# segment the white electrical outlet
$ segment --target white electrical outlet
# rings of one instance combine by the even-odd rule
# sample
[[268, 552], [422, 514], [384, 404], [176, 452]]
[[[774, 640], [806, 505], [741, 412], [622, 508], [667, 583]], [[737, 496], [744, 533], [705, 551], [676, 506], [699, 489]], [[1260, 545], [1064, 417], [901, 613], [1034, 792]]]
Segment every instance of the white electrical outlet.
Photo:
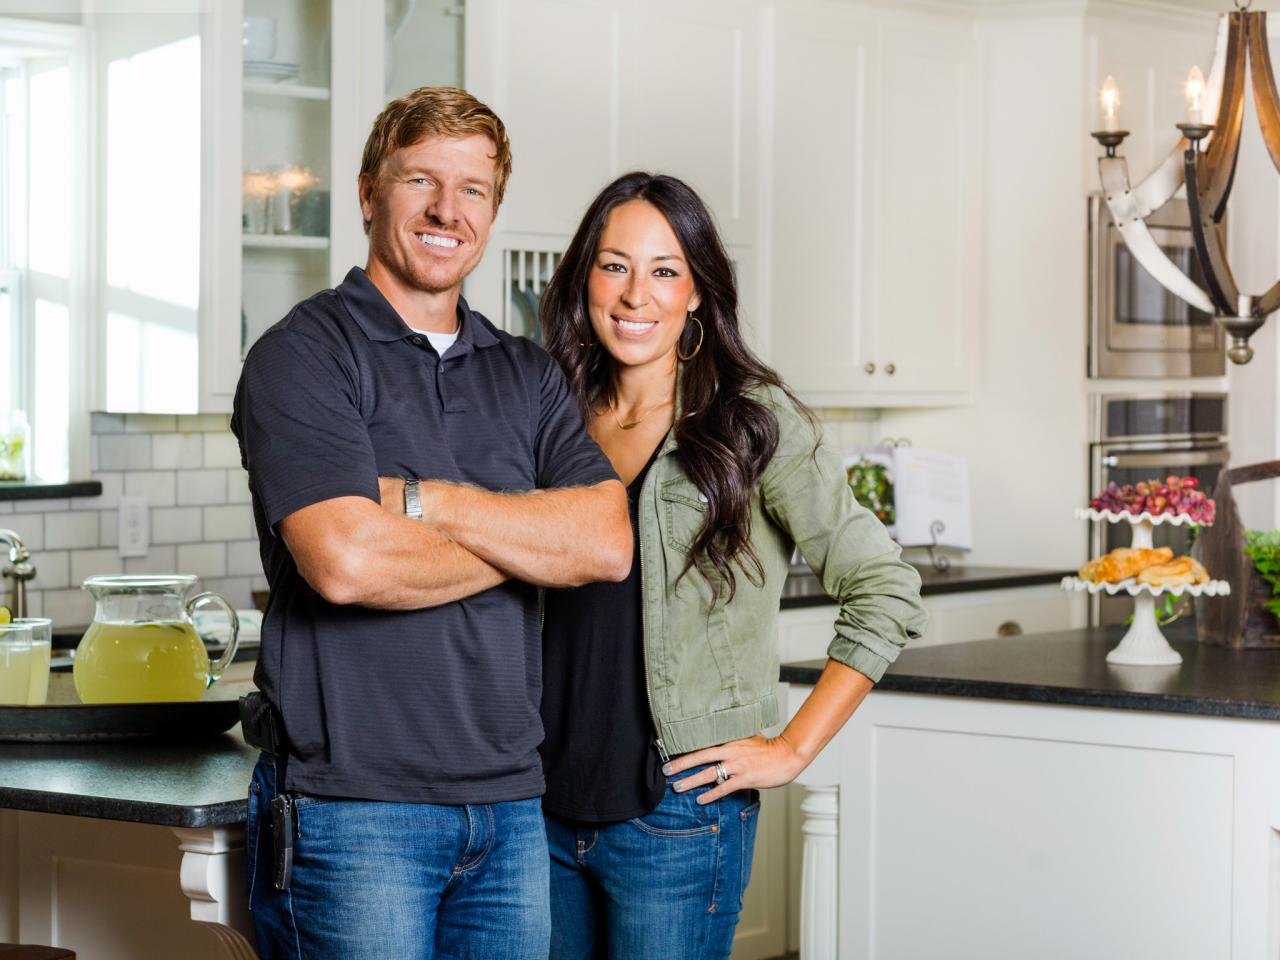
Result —
[[148, 502], [145, 496], [121, 496], [119, 500], [118, 513], [118, 555], [122, 557], [141, 557], [148, 555], [150, 531]]

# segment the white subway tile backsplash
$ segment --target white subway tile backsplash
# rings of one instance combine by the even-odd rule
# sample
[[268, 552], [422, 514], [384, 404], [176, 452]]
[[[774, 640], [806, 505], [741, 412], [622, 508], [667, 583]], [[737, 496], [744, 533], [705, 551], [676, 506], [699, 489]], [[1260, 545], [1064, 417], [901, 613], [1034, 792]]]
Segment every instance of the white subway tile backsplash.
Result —
[[92, 478], [102, 483], [102, 494], [94, 497], [86, 497], [74, 498], [70, 501], [71, 509], [111, 509], [118, 506], [119, 497], [123, 491], [124, 479], [124, 474], [119, 472], [99, 472], [94, 474]]
[[157, 545], [153, 544], [146, 557], [126, 558], [124, 564], [125, 574], [151, 574], [174, 573], [178, 572], [176, 560], [176, 547], [169, 545]]
[[[202, 590], [213, 592], [222, 596], [236, 609], [252, 608], [251, 589], [250, 577], [241, 578], [202, 578], [200, 585]], [[201, 609], [217, 610], [211, 604]]]
[[98, 462], [95, 466], [95, 470], [146, 470], [152, 467], [152, 437], [145, 434], [120, 434], [98, 436]]
[[178, 430], [185, 432], [219, 432], [229, 430], [230, 414], [198, 414], [196, 415], [184, 415], [178, 417]]
[[32, 561], [36, 569], [36, 576], [30, 583], [30, 588], [35, 590], [64, 589], [72, 585], [70, 573], [70, 553], [65, 551], [43, 551], [37, 556], [33, 554]]
[[265, 575], [260, 575], [258, 576], [254, 576], [251, 580], [251, 585], [253, 590], [269, 590], [269, 583]]
[[13, 512], [13, 501], [9, 501], [0, 501], [0, 514], [9, 514]]
[[177, 472], [177, 503], [181, 505], [221, 505], [227, 503], [227, 471], [223, 469], [204, 469], [202, 470], [181, 470]]
[[191, 543], [177, 545], [177, 565], [180, 573], [193, 574], [202, 578], [220, 578], [226, 576], [226, 547], [224, 543]]
[[177, 429], [176, 419], [175, 415], [151, 414], [127, 414], [125, 418], [125, 429], [127, 433], [144, 434], [171, 432]]
[[155, 544], [170, 544], [197, 543], [201, 541], [203, 533], [203, 518], [200, 508], [184, 507], [151, 509], [151, 541]]
[[95, 605], [91, 596], [83, 589], [42, 590], [42, 616], [52, 619], [55, 632], [65, 631], [69, 628], [86, 626], [93, 620]]
[[38, 499], [34, 500], [19, 500], [14, 502], [14, 514], [36, 514], [48, 512], [66, 511], [70, 509], [72, 502], [68, 499]]
[[72, 511], [64, 513], [48, 513], [45, 518], [45, 547], [49, 549], [75, 549], [94, 548], [98, 547], [99, 527], [98, 511]]
[[152, 449], [153, 467], [157, 469], [197, 469], [204, 466], [204, 434], [178, 433], [153, 435], [152, 440]]
[[[42, 591], [36, 590], [30, 590], [27, 595], [27, 613], [29, 617], [44, 617], [43, 608], [43, 595]], [[0, 598], [5, 596], [2, 592]]]
[[91, 413], [91, 433], [95, 435], [104, 434], [121, 433], [125, 432], [125, 414]]
[[117, 548], [119, 540], [119, 515], [118, 510], [105, 510], [99, 512], [99, 546]]
[[70, 572], [72, 585], [78, 585], [88, 577], [98, 575], [116, 575], [124, 572], [123, 561], [113, 549], [99, 549], [97, 550], [73, 551], [70, 556]]
[[248, 540], [247, 541], [233, 542], [227, 544], [227, 573], [231, 576], [262, 576], [263, 570], [258, 540]]
[[146, 497], [150, 507], [170, 507], [176, 505], [176, 473], [172, 471], [140, 471], [126, 473], [124, 487], [126, 495]]
[[243, 505], [233, 506], [210, 506], [204, 508], [204, 541], [241, 540], [253, 537], [255, 528], [251, 511]]
[[[29, 551], [33, 552], [44, 549], [45, 544], [44, 529], [44, 515], [16, 514], [6, 518], [2, 526], [17, 533]], [[4, 586], [0, 585], [0, 591]]]
[[240, 468], [241, 460], [238, 442], [235, 437], [229, 431], [220, 433], [207, 433], [203, 434], [204, 444], [204, 467], [231, 467]]
[[248, 474], [242, 469], [233, 469], [228, 471], [227, 482], [227, 502], [233, 504], [251, 504], [252, 498], [248, 480]]

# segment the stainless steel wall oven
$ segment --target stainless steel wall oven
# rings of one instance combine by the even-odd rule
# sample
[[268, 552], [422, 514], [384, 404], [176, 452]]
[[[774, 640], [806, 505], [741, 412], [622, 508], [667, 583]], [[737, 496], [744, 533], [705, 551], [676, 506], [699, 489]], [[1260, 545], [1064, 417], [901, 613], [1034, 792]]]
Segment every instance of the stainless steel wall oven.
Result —
[[[1195, 477], [1205, 491], [1211, 494], [1230, 456], [1227, 441], [1228, 410], [1226, 393], [1185, 393], [1094, 396], [1089, 476], [1091, 494], [1114, 482], [1121, 485], [1172, 475]], [[1131, 531], [1128, 524], [1090, 523], [1089, 555], [1093, 558], [1130, 543]], [[1126, 596], [1113, 598], [1102, 595], [1093, 598], [1089, 617], [1092, 623], [1119, 623], [1131, 613], [1132, 601]], [[1171, 546], [1176, 556], [1189, 551], [1190, 528], [1163, 525], [1155, 527], [1154, 546]]]
[[[1089, 337], [1088, 376], [1096, 378], [1156, 378], [1224, 375], [1225, 369], [1224, 333], [1211, 315], [1193, 308], [1161, 286], [1129, 253], [1101, 196], [1095, 195], [1089, 199]], [[1173, 198], [1147, 220], [1153, 238], [1169, 256], [1195, 283], [1204, 285], [1196, 259], [1186, 200]]]

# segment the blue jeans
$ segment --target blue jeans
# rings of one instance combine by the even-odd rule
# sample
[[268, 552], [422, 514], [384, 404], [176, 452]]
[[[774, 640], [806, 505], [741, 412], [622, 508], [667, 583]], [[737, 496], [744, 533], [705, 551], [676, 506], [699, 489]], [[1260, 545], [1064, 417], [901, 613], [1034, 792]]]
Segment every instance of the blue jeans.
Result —
[[699, 807], [694, 798], [709, 786], [678, 795], [669, 784], [690, 775], [691, 771], [670, 778], [660, 806], [644, 817], [606, 825], [577, 823], [546, 814], [547, 834], [551, 858], [552, 960], [721, 960], [729, 955], [751, 869], [760, 800], [756, 790], [738, 791], [714, 803]]
[[246, 861], [248, 893], [261, 960], [447, 960], [464, 959], [545, 960], [549, 934], [547, 849], [539, 799], [465, 806], [342, 800], [299, 795], [296, 799], [298, 827], [290, 889], [278, 892], [272, 884], [273, 850], [269, 804], [275, 793], [276, 772], [269, 758], [259, 759], [250, 787]]

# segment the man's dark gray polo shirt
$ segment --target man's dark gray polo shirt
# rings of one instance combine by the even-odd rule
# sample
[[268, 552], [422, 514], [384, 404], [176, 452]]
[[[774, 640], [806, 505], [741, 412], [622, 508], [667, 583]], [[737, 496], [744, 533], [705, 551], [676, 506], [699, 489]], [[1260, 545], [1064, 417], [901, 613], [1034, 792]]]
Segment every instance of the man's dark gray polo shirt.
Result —
[[379, 500], [378, 475], [397, 475], [465, 482], [498, 492], [591, 485], [616, 476], [586, 430], [557, 363], [532, 341], [508, 335], [459, 302], [460, 336], [441, 359], [426, 339], [410, 330], [360, 268], [352, 270], [341, 285], [307, 299], [261, 337], [248, 354], [236, 396], [232, 423], [247, 470], [271, 600], [264, 622], [256, 682], [283, 716], [288, 738], [287, 790], [306, 793], [394, 801], [481, 803], [533, 797], [544, 789], [539, 759], [541, 663], [538, 603], [534, 587], [514, 581], [454, 603], [423, 610], [389, 611], [329, 604], [303, 580], [278, 533], [278, 521], [309, 504], [347, 495]]

